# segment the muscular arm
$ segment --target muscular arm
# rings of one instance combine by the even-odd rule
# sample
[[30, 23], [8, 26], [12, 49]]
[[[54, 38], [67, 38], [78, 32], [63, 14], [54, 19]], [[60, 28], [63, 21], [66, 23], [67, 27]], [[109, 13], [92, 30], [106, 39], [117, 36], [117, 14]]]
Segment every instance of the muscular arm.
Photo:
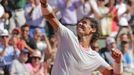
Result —
[[54, 31], [58, 31], [57, 30], [59, 27], [60, 22], [58, 20], [55, 16], [53, 10], [52, 9], [48, 4], [48, 0], [39, 0], [41, 1], [41, 5], [43, 14], [46, 19], [52, 26], [54, 30]]
[[121, 66], [122, 57], [122, 53], [117, 49], [113, 49], [112, 52], [112, 56], [115, 61], [115, 64], [114, 62], [113, 67], [107, 67], [109, 68], [101, 67], [98, 69], [103, 75], [122, 75]]
[[113, 70], [111, 68], [110, 70], [106, 69], [102, 72], [100, 72], [104, 75], [121, 75], [123, 74], [119, 74], [113, 73]]
[[3, 57], [5, 55], [6, 49], [5, 47], [0, 53], [0, 57]]

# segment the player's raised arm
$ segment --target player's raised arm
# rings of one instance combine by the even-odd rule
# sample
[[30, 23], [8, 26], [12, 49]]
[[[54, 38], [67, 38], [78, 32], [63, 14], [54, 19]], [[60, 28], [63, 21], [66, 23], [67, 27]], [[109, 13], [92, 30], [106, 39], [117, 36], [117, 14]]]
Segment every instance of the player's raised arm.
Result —
[[56, 17], [55, 16], [53, 10], [49, 4], [48, 5], [48, 0], [40, 0], [42, 9], [42, 12], [47, 21], [51, 24], [55, 32], [56, 31], [57, 31], [58, 28], [60, 23]]

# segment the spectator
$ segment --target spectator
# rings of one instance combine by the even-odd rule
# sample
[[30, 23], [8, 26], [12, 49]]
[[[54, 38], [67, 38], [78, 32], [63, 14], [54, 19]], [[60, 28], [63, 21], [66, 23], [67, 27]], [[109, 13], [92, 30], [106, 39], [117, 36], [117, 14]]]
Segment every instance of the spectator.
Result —
[[4, 71], [4, 75], [9, 75], [9, 71], [11, 64], [14, 59], [16, 59], [17, 55], [18, 57], [19, 52], [18, 48], [14, 45], [15, 46], [9, 45], [9, 35], [7, 30], [3, 30], [3, 33], [0, 35], [2, 40], [2, 44], [0, 46], [0, 69], [1, 67]]
[[122, 50], [121, 48], [123, 55], [123, 63], [124, 71], [122, 71], [128, 75], [132, 74], [133, 72], [134, 74], [132, 67], [131, 68], [132, 64], [132, 61], [133, 63], [131, 55], [130, 51], [131, 53], [132, 49], [130, 49], [129, 44], [130, 43], [126, 41], [122, 41], [121, 46]]
[[37, 49], [36, 43], [33, 38], [32, 39], [29, 35], [30, 28], [29, 25], [26, 24], [22, 26], [21, 29], [21, 40], [22, 38], [25, 42], [26, 43], [25, 48], [26, 48], [30, 51], [28, 52], [32, 52], [36, 49]]
[[80, 7], [81, 3], [80, 1], [82, 0], [58, 0], [57, 4], [56, 11], [60, 11], [61, 15], [61, 20], [60, 18], [61, 23], [71, 30], [76, 34], [76, 24], [78, 20], [77, 19], [77, 11], [76, 11], [79, 5]]
[[0, 14], [0, 22], [1, 28], [0, 29], [0, 33], [2, 33], [2, 31], [4, 28], [4, 23], [2, 21], [3, 18], [2, 18], [4, 14], [4, 8], [0, 3], [0, 11], [1, 9]]
[[[50, 58], [51, 53], [52, 49], [51, 51], [51, 46], [47, 37], [45, 34], [43, 36], [43, 32], [42, 34], [39, 28], [36, 28], [34, 34], [34, 39], [36, 43], [37, 47], [38, 50], [41, 51], [42, 55], [42, 62], [44, 62], [44, 60], [47, 56], [47, 54]], [[45, 57], [45, 58], [44, 59], [44, 57]]]
[[120, 36], [120, 42], [125, 41], [129, 41], [129, 37], [126, 33], [122, 33]]
[[50, 68], [49, 72], [51, 73], [52, 68], [54, 64], [54, 59], [55, 61], [57, 51], [58, 43], [56, 35], [52, 35], [49, 39], [51, 47], [51, 57], [50, 54], [45, 57], [45, 59], [49, 64], [50, 65], [49, 70]]
[[109, 14], [110, 11], [108, 7], [104, 6], [107, 4], [105, 4], [105, 0], [97, 0], [98, 6], [98, 10], [100, 15], [103, 16], [99, 21], [100, 21], [101, 33], [101, 35], [105, 37], [111, 35], [111, 29], [112, 31], [111, 26], [112, 28], [111, 24], [112, 22], [112, 18], [111, 14]]
[[83, 2], [79, 7], [78, 9], [77, 7], [77, 17], [78, 21], [82, 19], [84, 17], [93, 15], [92, 14], [91, 10], [92, 12], [92, 6], [91, 8], [90, 1], [88, 0], [84, 0]]
[[120, 39], [117, 41], [118, 48], [121, 49], [121, 42], [126, 41], [127, 43], [128, 41], [130, 46], [128, 47], [133, 48], [133, 42], [134, 44], [133, 40], [133, 36], [130, 32], [130, 34], [129, 34], [124, 33], [120, 34], [120, 37], [116, 39]]
[[91, 44], [91, 48], [97, 52], [99, 52], [100, 48], [99, 47], [98, 41], [96, 41]]
[[107, 5], [107, 6], [109, 9], [109, 14], [111, 15], [112, 19], [112, 25], [111, 23], [112, 27], [111, 25], [112, 29], [112, 34], [109, 36], [115, 37], [117, 33], [119, 28], [118, 25], [118, 20], [117, 11], [118, 11], [116, 7], [116, 0], [109, 0], [109, 1]]
[[25, 24], [26, 20], [24, 14], [24, 7], [26, 4], [27, 0], [7, 0], [8, 2], [7, 1], [8, 11], [10, 11], [12, 15], [9, 21], [9, 26], [10, 24], [9, 29], [10, 34], [15, 27], [20, 27]]
[[47, 45], [45, 41], [43, 40], [42, 39], [43, 34], [39, 28], [36, 28], [33, 34], [34, 35], [33, 38], [35, 40], [38, 50], [42, 51], [46, 49]]
[[31, 63], [29, 63], [28, 62], [27, 67], [30, 71], [31, 75], [49, 75], [47, 69], [47, 67], [44, 62], [42, 63], [40, 62], [41, 58], [41, 54], [39, 50], [37, 50], [31, 54]]
[[[119, 30], [116, 36], [116, 40], [117, 38], [120, 34], [121, 33], [123, 32], [124, 33], [128, 32], [129, 34], [129, 28], [130, 26], [128, 22], [130, 19], [130, 11], [131, 10], [127, 9], [131, 7], [131, 5], [126, 4], [122, 1], [124, 0], [119, 0], [119, 4], [116, 5], [116, 7], [118, 11], [117, 10], [117, 14], [119, 21], [118, 22], [119, 26]], [[132, 33], [132, 32], [131, 31], [131, 33]]]
[[10, 71], [10, 75], [31, 75], [29, 69], [27, 68], [25, 63], [28, 59], [28, 50], [25, 49], [21, 51], [19, 55], [18, 59], [16, 59], [12, 62]]
[[82, 4], [78, 7], [80, 8], [77, 8], [77, 15], [78, 21], [85, 17], [92, 17], [98, 19], [99, 19], [104, 16], [100, 14], [99, 11], [98, 7], [97, 2], [96, 0], [81, 0]]
[[133, 35], [134, 37], [134, 9], [133, 11], [134, 7], [134, 0], [129, 0], [129, 3], [133, 4], [132, 5], [130, 11], [131, 18], [129, 22], [130, 25], [132, 29]]
[[5, 12], [5, 10], [3, 6], [2, 6], [0, 2], [0, 34], [5, 28], [5, 24], [8, 18], [9, 18], [9, 14]]
[[13, 34], [11, 37], [10, 41], [9, 39], [9, 44], [14, 46], [15, 45], [18, 49], [17, 45], [20, 40], [19, 34], [20, 33], [15, 30], [17, 29], [15, 29], [12, 34]]
[[19, 50], [24, 50], [25, 48], [29, 48], [26, 43], [25, 40], [24, 41], [21, 37], [21, 32], [20, 28], [17, 28], [13, 29], [11, 36], [10, 42], [9, 40], [10, 45], [16, 45]]
[[39, 1], [37, 0], [31, 0], [27, 3], [29, 4], [26, 4], [25, 8], [25, 12], [26, 22], [30, 27], [30, 36], [33, 37], [33, 33], [36, 28], [39, 28], [43, 34], [44, 32], [45, 34], [45, 22], [46, 22], [42, 14], [41, 10], [41, 6]]
[[117, 48], [116, 43], [114, 39], [115, 38], [109, 37], [107, 37], [106, 40], [106, 46], [99, 51], [100, 55], [104, 58], [106, 62], [110, 64], [112, 67], [114, 64], [114, 60], [112, 56], [111, 55], [112, 49]]

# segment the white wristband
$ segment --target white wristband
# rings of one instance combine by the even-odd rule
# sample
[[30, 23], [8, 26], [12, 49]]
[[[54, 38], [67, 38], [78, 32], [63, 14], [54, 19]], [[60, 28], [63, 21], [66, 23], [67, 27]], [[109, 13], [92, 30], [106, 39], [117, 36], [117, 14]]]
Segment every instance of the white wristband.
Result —
[[53, 11], [52, 7], [48, 4], [49, 5], [45, 8], [43, 8], [44, 12], [44, 15], [48, 15], [48, 14], [53, 12]]
[[48, 9], [51, 13], [53, 11], [52, 7], [48, 4], [47, 10]]

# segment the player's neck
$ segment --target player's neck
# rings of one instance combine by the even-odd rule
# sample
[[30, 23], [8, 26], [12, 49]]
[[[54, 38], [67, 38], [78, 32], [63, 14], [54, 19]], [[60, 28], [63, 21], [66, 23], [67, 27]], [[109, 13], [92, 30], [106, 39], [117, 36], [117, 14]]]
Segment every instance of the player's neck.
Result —
[[88, 37], [84, 37], [80, 38], [80, 43], [83, 48], [89, 48], [90, 44], [90, 38]]

